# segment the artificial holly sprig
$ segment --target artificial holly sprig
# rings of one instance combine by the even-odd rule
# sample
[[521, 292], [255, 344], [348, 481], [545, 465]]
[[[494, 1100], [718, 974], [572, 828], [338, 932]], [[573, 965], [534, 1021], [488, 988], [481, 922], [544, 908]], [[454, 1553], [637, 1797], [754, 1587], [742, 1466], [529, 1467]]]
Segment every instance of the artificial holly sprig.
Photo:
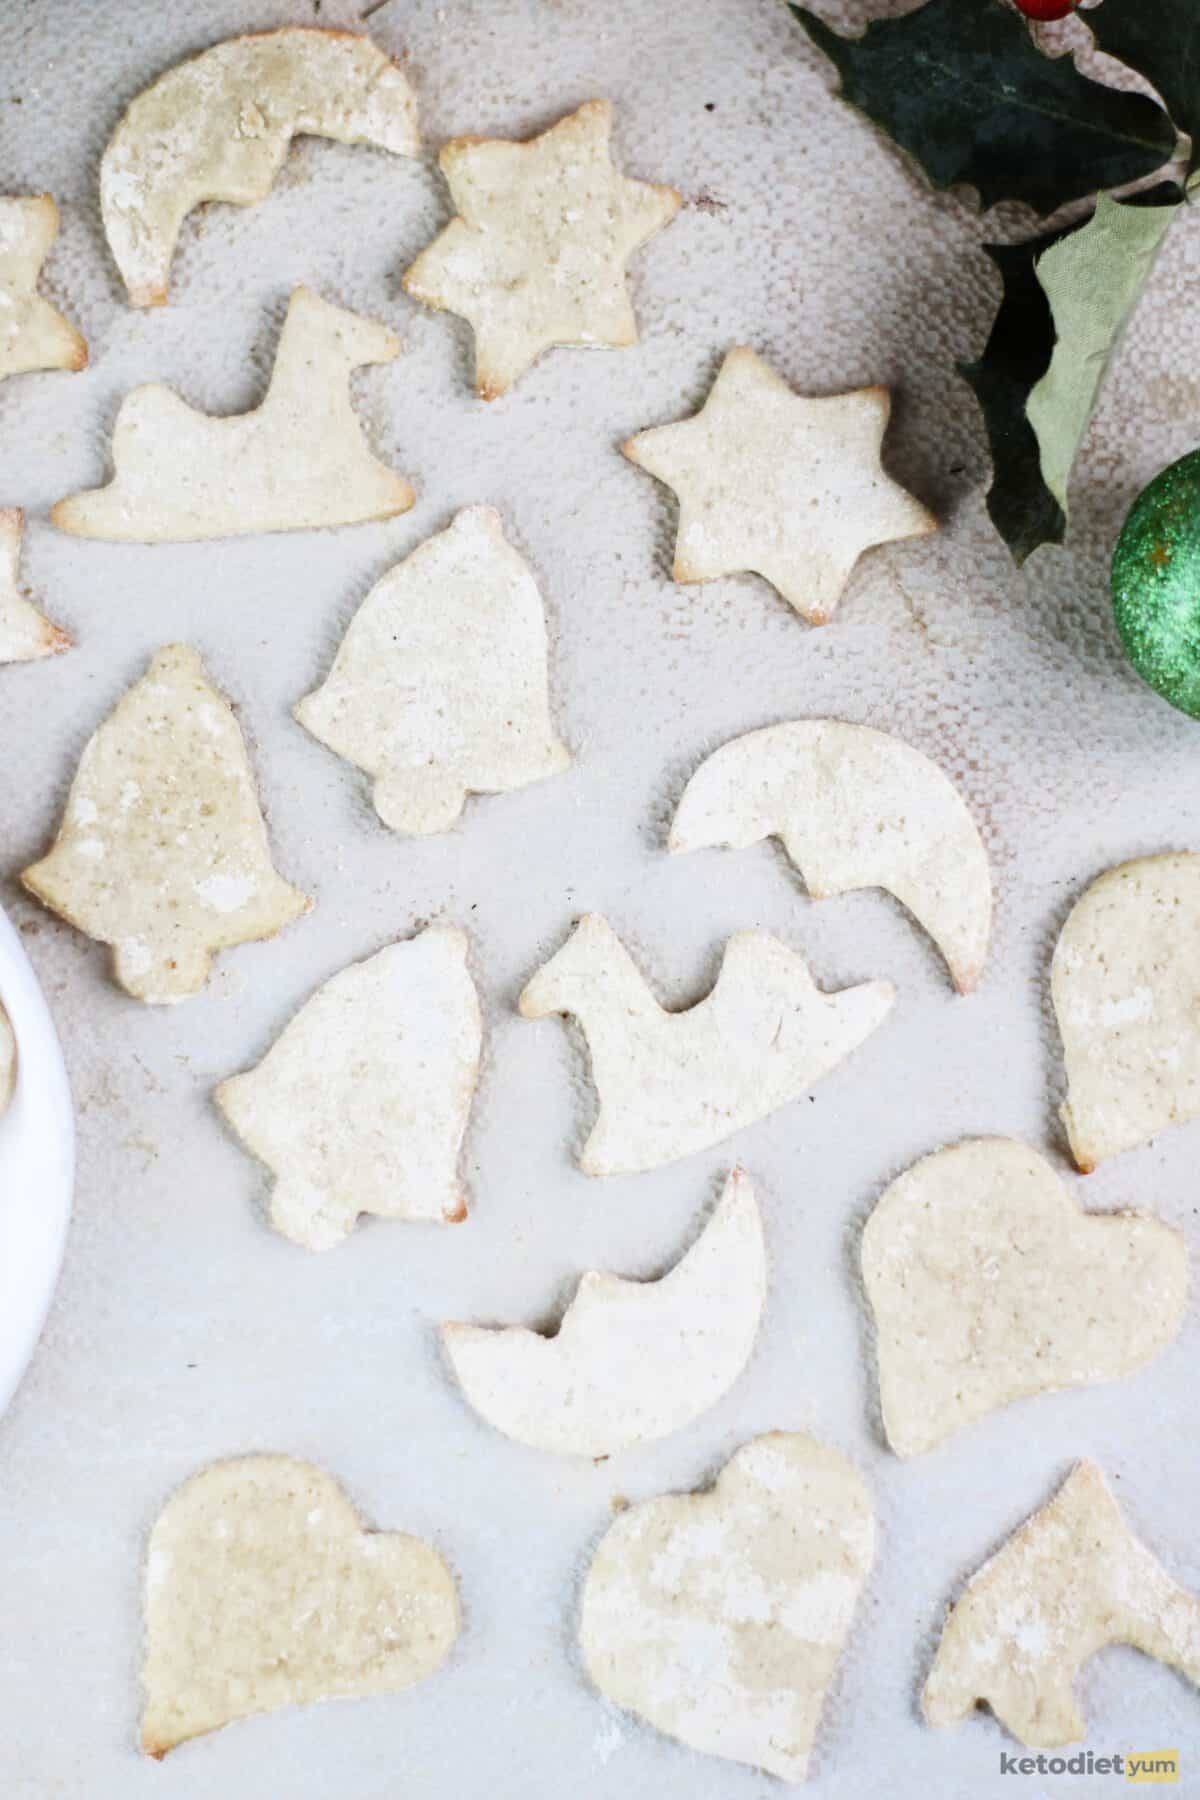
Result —
[[1012, 246], [984, 246], [1001, 272], [1005, 293], [983, 356], [960, 369], [975, 391], [985, 418], [995, 474], [988, 498], [988, 511], [1018, 564], [1042, 544], [1062, 542], [1067, 524], [1069, 479], [1108, 368], [1182, 197], [1175, 184], [1165, 184], [1125, 202], [1101, 194], [1094, 214], [1078, 227]]
[[[968, 183], [976, 188], [986, 209], [1004, 200], [1025, 202], [1043, 216], [1102, 189], [1116, 188], [1152, 175], [1174, 156], [1179, 134], [1163, 109], [1150, 97], [1115, 90], [1081, 75], [1070, 56], [1048, 58], [1037, 47], [1023, 18], [1004, 0], [931, 0], [903, 17], [875, 22], [858, 38], [841, 37], [803, 5], [789, 8], [842, 74], [841, 94], [918, 160], [935, 187]], [[1107, 5], [1145, 5], [1147, 0], [1104, 0]]]
[[[1004, 200], [1022, 201], [1043, 214], [1101, 190], [1141, 181], [1176, 158], [1181, 132], [1156, 100], [1107, 87], [1081, 74], [1069, 56], [1045, 57], [1018, 12], [1003, 0], [930, 0], [917, 11], [872, 25], [859, 39], [842, 38], [800, 4], [790, 9], [840, 71], [843, 95], [918, 161], [935, 186], [973, 185], [986, 209]], [[1068, 478], [1110, 358], [1183, 196], [1177, 185], [1166, 182], [1128, 202], [1105, 201], [1090, 218], [1071, 230], [1015, 246], [987, 246], [1005, 281], [1005, 296], [983, 357], [963, 370], [984, 410], [996, 474], [988, 501], [990, 514], [1017, 561], [1065, 534]], [[1192, 0], [1107, 0], [1085, 16], [1100, 46], [1143, 74], [1163, 94], [1182, 129], [1200, 139], [1200, 7]], [[1017, 0], [1023, 11], [1041, 17], [1061, 0]]]

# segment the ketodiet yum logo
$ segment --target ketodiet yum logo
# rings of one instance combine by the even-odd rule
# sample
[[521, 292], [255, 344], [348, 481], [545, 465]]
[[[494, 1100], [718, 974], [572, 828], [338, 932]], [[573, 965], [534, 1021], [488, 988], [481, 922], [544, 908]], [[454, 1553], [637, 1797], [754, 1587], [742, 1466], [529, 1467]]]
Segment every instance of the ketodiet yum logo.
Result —
[[1022, 1755], [1001, 1752], [1000, 1773], [1008, 1775], [1110, 1775], [1135, 1783], [1178, 1783], [1180, 1770], [1180, 1757], [1177, 1748], [1096, 1755], [1090, 1751], [1081, 1751], [1069, 1756], [1044, 1754]]

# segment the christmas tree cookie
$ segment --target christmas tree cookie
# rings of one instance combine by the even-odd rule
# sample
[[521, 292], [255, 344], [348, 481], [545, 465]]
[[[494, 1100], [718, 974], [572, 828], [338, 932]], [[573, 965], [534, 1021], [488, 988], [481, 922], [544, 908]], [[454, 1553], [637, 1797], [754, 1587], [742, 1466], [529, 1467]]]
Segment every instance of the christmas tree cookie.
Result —
[[396, 830], [422, 835], [449, 829], [460, 816], [467, 794], [504, 792], [562, 771], [571, 761], [550, 720], [547, 686], [547, 637], [541, 597], [527, 565], [505, 538], [498, 513], [475, 506], [460, 512], [448, 529], [428, 540], [376, 584], [352, 622], [327, 681], [295, 707], [295, 717], [322, 742], [375, 778], [374, 802], [382, 821]]
[[196, 651], [177, 644], [163, 649], [89, 742], [82, 755], [55, 845], [45, 858], [23, 872], [22, 883], [56, 913], [90, 936], [112, 946], [115, 979], [134, 997], [153, 1004], [186, 1000], [203, 988], [215, 950], [273, 935], [312, 904], [275, 872], [241, 732], [226, 700], [209, 684]]
[[467, 939], [460, 930], [434, 928], [337, 973], [305, 1003], [257, 1067], [222, 1083], [214, 1098], [242, 1140], [277, 1176], [269, 1207], [271, 1222], [281, 1233], [307, 1249], [325, 1249], [343, 1240], [361, 1214], [430, 1222], [460, 1222], [467, 1214], [456, 1166], [477, 1080], [481, 1043], [479, 1000], [467, 966]]

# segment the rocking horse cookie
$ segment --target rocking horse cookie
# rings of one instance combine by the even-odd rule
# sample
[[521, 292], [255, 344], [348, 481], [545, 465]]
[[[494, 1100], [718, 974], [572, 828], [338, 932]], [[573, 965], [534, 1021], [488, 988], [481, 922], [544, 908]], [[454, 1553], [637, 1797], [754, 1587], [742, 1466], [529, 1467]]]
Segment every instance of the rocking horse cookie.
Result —
[[830, 996], [818, 990], [804, 962], [779, 940], [762, 931], [745, 931], [729, 939], [716, 985], [703, 1002], [680, 1014], [660, 1007], [611, 925], [599, 915], [586, 915], [559, 952], [533, 977], [520, 997], [519, 1010], [528, 1019], [569, 1012], [577, 1018], [587, 1039], [601, 1110], [579, 1162], [585, 1172], [596, 1176], [638, 1172], [669, 1164], [720, 1141], [802, 1095], [878, 1028], [896, 997], [891, 983], [877, 980]]
[[291, 297], [267, 394], [257, 410], [219, 419], [195, 410], [163, 384], [135, 388], [122, 403], [113, 433], [114, 478], [107, 486], [63, 498], [50, 511], [53, 523], [76, 536], [151, 543], [350, 524], [395, 516], [413, 505], [413, 489], [370, 453], [349, 397], [349, 376], [357, 366], [392, 361], [400, 342], [388, 328], [331, 304], [306, 287], [297, 287]]

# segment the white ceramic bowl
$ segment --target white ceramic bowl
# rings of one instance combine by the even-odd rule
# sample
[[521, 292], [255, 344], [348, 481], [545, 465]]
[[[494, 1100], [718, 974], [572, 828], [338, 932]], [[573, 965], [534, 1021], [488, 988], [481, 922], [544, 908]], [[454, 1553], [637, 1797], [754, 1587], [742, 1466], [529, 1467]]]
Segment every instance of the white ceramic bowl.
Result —
[[17, 1042], [17, 1080], [10, 1107], [0, 1118], [0, 1414], [4, 1411], [27, 1365], [41, 1331], [59, 1273], [70, 1212], [74, 1172], [74, 1117], [66, 1069], [49, 1009], [15, 930], [0, 910], [0, 993]]

